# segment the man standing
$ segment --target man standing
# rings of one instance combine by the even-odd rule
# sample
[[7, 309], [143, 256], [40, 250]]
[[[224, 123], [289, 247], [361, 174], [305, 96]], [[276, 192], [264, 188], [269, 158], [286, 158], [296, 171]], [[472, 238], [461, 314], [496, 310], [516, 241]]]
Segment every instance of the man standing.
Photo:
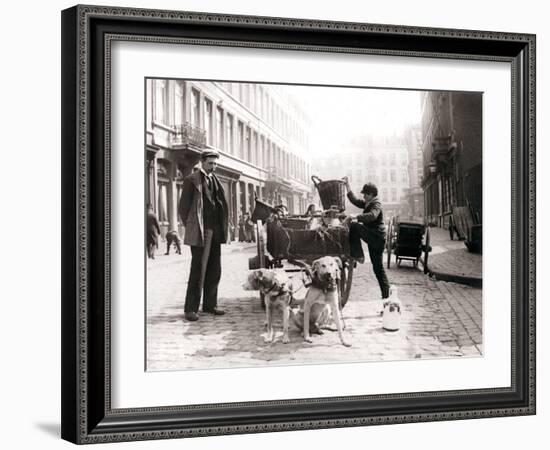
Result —
[[185, 228], [184, 243], [190, 246], [192, 258], [184, 309], [186, 321], [198, 321], [198, 310], [202, 294], [202, 312], [218, 315], [223, 315], [224, 311], [217, 308], [218, 287], [221, 276], [221, 244], [226, 242], [228, 229], [228, 208], [223, 188], [219, 180], [214, 173], [218, 164], [219, 155], [217, 151], [207, 150], [201, 154], [201, 168], [185, 178], [178, 210]]
[[361, 191], [363, 199], [357, 198], [352, 191], [350, 185], [349, 180], [346, 176], [345, 180], [348, 198], [353, 205], [363, 209], [363, 214], [351, 215], [350, 232], [350, 247], [351, 257], [360, 263], [364, 263], [364, 254], [362, 249], [361, 240], [363, 240], [367, 243], [371, 262], [373, 266], [373, 270], [378, 281], [383, 299], [389, 298], [389, 283], [383, 265], [383, 254], [386, 237], [386, 232], [381, 204], [377, 196], [378, 192], [377, 188], [374, 184], [370, 183], [365, 184]]
[[154, 254], [155, 250], [158, 246], [158, 236], [161, 232], [158, 219], [154, 212], [151, 204], [148, 204], [147, 223], [147, 254], [150, 259], [155, 259]]

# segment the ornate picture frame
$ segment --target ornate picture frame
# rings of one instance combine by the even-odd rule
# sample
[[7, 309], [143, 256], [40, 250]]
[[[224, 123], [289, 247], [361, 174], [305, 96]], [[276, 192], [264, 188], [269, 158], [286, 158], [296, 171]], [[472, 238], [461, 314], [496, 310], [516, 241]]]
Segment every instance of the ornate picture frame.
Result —
[[[91, 6], [76, 6], [62, 12], [62, 438], [78, 444], [341, 427], [535, 414], [535, 36], [529, 34], [408, 27], [403, 26], [228, 15]], [[116, 174], [111, 172], [111, 50], [114, 42], [139, 42], [173, 45], [181, 43], [264, 49], [311, 51], [467, 61], [498, 61], [510, 64], [512, 117], [510, 121], [512, 158], [511, 265], [511, 385], [485, 388], [350, 396], [336, 393], [331, 397], [301, 398], [206, 404], [113, 408], [112, 375], [116, 365], [111, 352], [111, 338], [116, 324], [112, 323], [111, 230], [111, 184]]]

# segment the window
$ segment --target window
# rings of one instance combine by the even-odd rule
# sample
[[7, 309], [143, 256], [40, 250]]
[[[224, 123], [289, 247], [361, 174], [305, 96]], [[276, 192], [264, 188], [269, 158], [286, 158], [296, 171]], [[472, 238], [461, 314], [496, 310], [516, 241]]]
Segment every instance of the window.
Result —
[[200, 100], [200, 93], [197, 89], [192, 89], [191, 96], [191, 124], [195, 126], [199, 126]]
[[391, 169], [393, 170], [390, 170], [390, 180], [391, 182], [395, 182], [396, 180], [396, 175], [395, 170]]
[[184, 97], [184, 87], [181, 82], [176, 82], [175, 87], [175, 93], [174, 116], [174, 125], [182, 125], [184, 121], [183, 119]]
[[244, 87], [243, 83], [239, 83], [238, 86], [238, 98], [241, 103], [244, 103]]
[[387, 172], [385, 169], [381, 171], [381, 180], [382, 182], [386, 182], [387, 180]]
[[235, 153], [234, 144], [234, 120], [232, 115], [228, 114], [227, 117], [227, 126], [226, 131], [227, 129], [226, 140], [226, 149], [229, 153], [233, 154]]
[[212, 125], [213, 119], [213, 104], [211, 100], [204, 98], [204, 127], [206, 134], [206, 143], [211, 146], [213, 142], [213, 133], [212, 135], [213, 129]]
[[253, 162], [252, 160], [251, 131], [250, 127], [246, 127], [245, 131], [244, 154], [244, 158], [249, 162]]
[[391, 191], [391, 201], [393, 202], [397, 202], [397, 193], [395, 188], [392, 188]]
[[255, 132], [253, 132], [252, 137], [252, 156], [253, 162], [254, 164], [259, 165], [260, 159], [258, 153], [258, 134]]
[[218, 148], [226, 150], [224, 146], [224, 128], [223, 130], [224, 124], [224, 112], [222, 108], [218, 107], [216, 109], [216, 114], [217, 136], [217, 144]]
[[408, 175], [406, 170], [403, 170], [402, 173], [402, 182], [405, 182], [405, 184], [408, 180]]
[[244, 126], [243, 122], [239, 121], [238, 120], [237, 133], [237, 154], [240, 158], [244, 158]]
[[166, 80], [155, 80], [155, 121], [159, 123], [165, 123], [166, 99], [166, 91], [167, 93], [166, 84]]
[[246, 107], [250, 107], [250, 101], [249, 88], [249, 84], [244, 84], [242, 85], [243, 99], [242, 101]]
[[259, 147], [259, 158], [258, 165], [261, 167], [265, 167], [265, 140], [264, 136], [260, 136]]

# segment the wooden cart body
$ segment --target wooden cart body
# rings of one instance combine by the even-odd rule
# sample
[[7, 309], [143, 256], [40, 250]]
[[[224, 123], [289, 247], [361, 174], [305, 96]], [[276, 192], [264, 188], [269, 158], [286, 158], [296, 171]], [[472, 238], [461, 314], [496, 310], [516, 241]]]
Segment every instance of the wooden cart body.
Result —
[[258, 219], [256, 228], [257, 238], [257, 255], [249, 261], [249, 268], [282, 268], [287, 272], [298, 272], [311, 265], [314, 260], [326, 256], [338, 257], [342, 261], [341, 277], [339, 285], [340, 301], [342, 308], [348, 302], [355, 263], [350, 259], [349, 230], [347, 226], [324, 227], [316, 229], [308, 229], [308, 225], [312, 219], [301, 216], [290, 216], [285, 218], [271, 217], [265, 221], [265, 238], [263, 221]]

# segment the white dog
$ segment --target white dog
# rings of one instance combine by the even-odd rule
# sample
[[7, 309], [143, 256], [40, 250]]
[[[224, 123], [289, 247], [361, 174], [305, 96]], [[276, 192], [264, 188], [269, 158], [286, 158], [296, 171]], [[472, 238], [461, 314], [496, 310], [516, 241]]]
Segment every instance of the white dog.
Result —
[[[349, 347], [350, 345], [344, 340], [339, 305], [339, 294], [338, 287], [341, 277], [341, 271], [342, 263], [338, 258], [327, 256], [318, 259], [313, 262], [312, 269], [312, 283], [305, 297], [303, 306], [304, 312], [303, 326], [304, 334], [304, 340], [308, 342], [312, 342], [310, 335], [310, 327], [311, 313], [314, 306], [320, 304], [325, 310], [329, 308], [333, 319], [336, 324], [340, 340], [343, 345]], [[322, 311], [315, 313], [320, 319], [326, 316], [327, 312], [323, 313]]]

